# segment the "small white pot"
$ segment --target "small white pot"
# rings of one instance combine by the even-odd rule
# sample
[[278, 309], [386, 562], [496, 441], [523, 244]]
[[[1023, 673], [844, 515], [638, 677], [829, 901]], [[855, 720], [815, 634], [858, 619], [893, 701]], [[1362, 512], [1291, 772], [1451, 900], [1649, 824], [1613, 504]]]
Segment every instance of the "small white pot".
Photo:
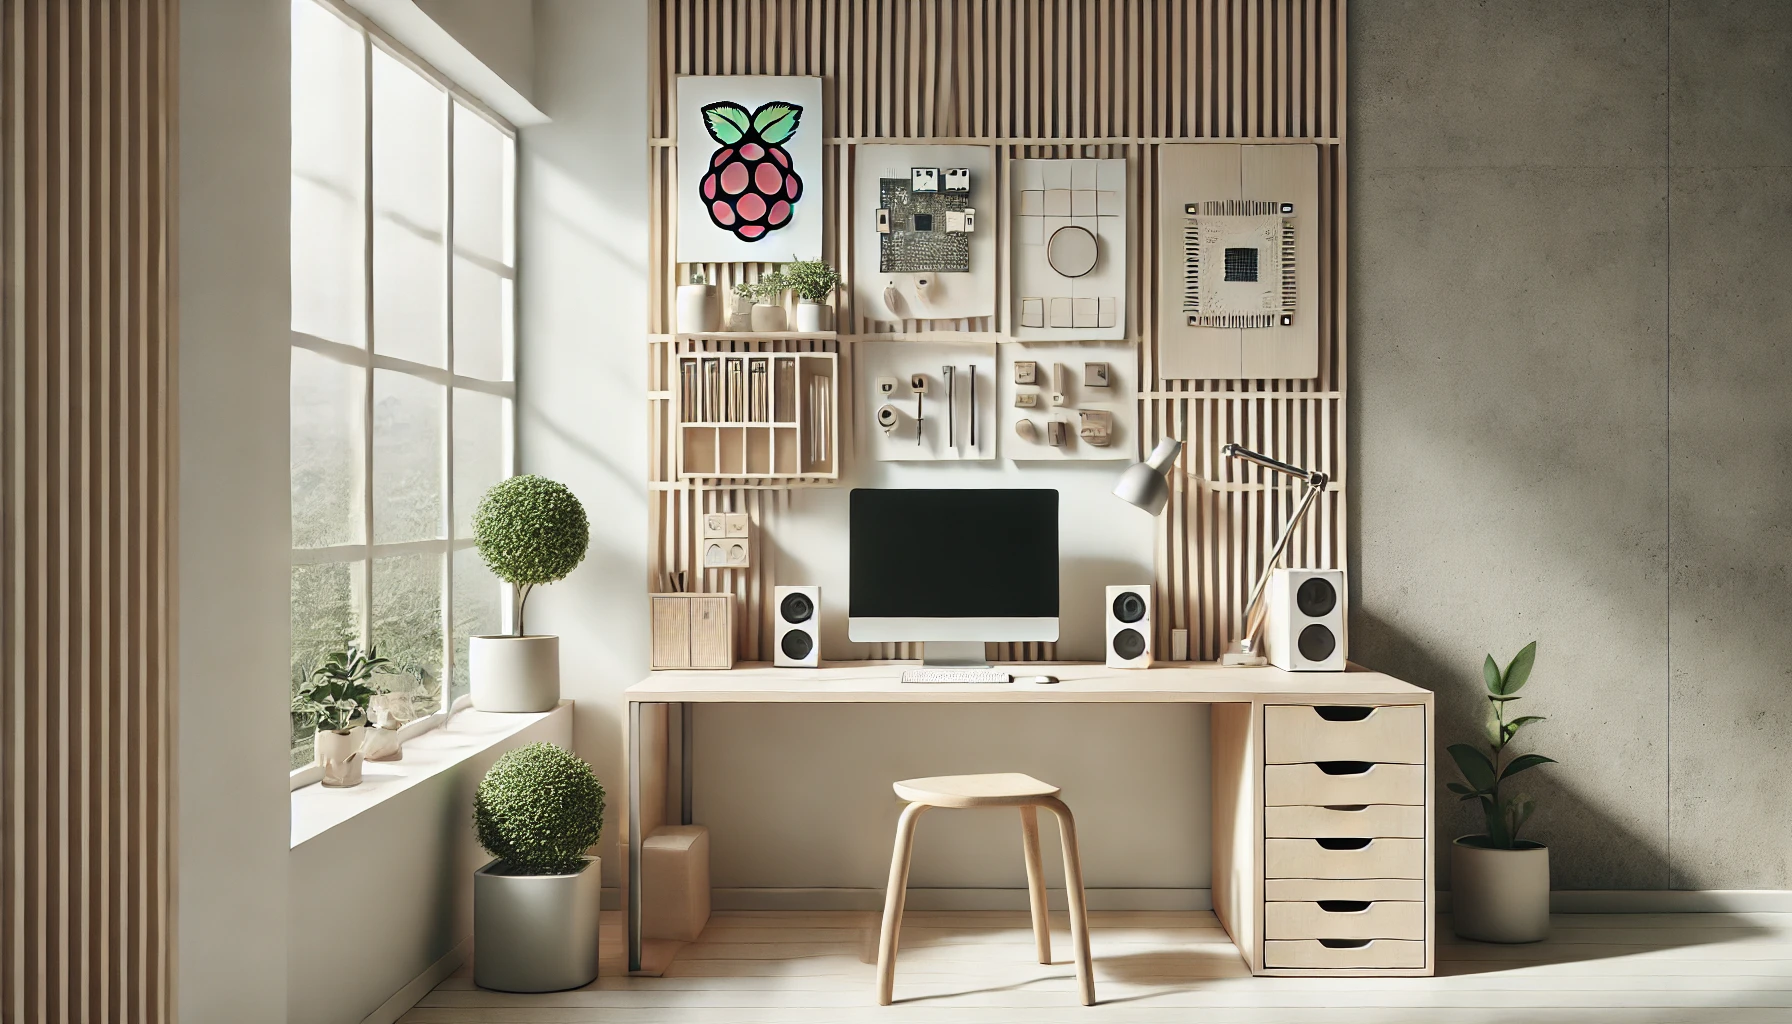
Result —
[[399, 735], [400, 724], [394, 723], [371, 728], [366, 731], [362, 754], [367, 762], [389, 762], [403, 760], [402, 745]]
[[753, 304], [750, 299], [744, 299], [736, 296], [736, 303], [734, 311], [728, 319], [727, 329], [732, 332], [739, 332], [744, 333], [752, 330], [752, 314]]
[[720, 317], [720, 307], [715, 286], [704, 284], [687, 284], [678, 286], [676, 304], [676, 328], [679, 333], [709, 333], [717, 330]]
[[796, 330], [803, 333], [821, 332], [831, 330], [832, 308], [827, 305], [803, 300], [797, 305]]
[[1479, 836], [1457, 838], [1452, 847], [1452, 872], [1451, 893], [1454, 930], [1459, 937], [1486, 942], [1523, 943], [1540, 941], [1548, 937], [1550, 880], [1548, 848], [1539, 844], [1509, 851], [1468, 844], [1465, 840], [1485, 839]]
[[323, 772], [322, 785], [331, 788], [347, 788], [359, 785], [362, 781], [363, 758], [362, 747], [365, 736], [364, 725], [358, 724], [345, 731], [320, 730], [315, 736], [315, 757]]
[[588, 857], [586, 869], [574, 875], [524, 876], [505, 874], [496, 860], [474, 873], [474, 983], [481, 988], [514, 992], [559, 991], [583, 987], [598, 977], [601, 876], [599, 857]]
[[751, 312], [751, 328], [753, 332], [768, 333], [780, 332], [786, 329], [786, 318], [784, 308], [780, 305], [774, 305], [766, 303], [758, 303], [753, 306]]
[[552, 710], [559, 702], [559, 637], [552, 635], [476, 636], [469, 638], [470, 693], [474, 709], [489, 712], [533, 713]]

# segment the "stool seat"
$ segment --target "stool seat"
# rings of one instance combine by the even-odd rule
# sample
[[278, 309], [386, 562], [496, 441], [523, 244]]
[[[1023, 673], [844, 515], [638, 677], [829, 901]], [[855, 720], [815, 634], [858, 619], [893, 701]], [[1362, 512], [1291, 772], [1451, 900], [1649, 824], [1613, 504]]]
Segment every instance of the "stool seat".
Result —
[[1061, 792], [1060, 788], [1020, 773], [991, 773], [920, 778], [900, 781], [893, 784], [894, 794], [906, 801], [945, 808], [969, 808], [1028, 805], [1038, 803], [1042, 798], [1055, 797]]

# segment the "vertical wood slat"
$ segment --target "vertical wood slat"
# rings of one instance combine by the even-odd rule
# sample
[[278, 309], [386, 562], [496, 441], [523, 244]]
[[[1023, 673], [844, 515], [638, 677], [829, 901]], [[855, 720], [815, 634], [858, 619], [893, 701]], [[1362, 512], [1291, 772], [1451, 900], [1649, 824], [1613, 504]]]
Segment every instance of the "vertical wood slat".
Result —
[[0, 612], [0, 1016], [8, 1021], [172, 1021], [172, 813], [174, 360], [172, 148], [174, 0], [63, 0], [57, 4], [8, 0], [0, 12], [0, 247], [4, 249], [4, 295], [0, 297], [0, 566], [5, 580]]

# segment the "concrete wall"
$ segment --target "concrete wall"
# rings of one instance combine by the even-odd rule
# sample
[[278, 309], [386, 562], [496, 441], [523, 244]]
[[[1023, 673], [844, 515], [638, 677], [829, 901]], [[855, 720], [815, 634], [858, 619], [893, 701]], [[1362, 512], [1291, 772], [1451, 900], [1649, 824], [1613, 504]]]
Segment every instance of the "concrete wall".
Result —
[[[1792, 637], [1783, 624], [1790, 598], [1786, 326], [1792, 319], [1792, 72], [1792, 6], [1770, 0], [1724, 3], [1547, 0], [1470, 5], [1448, 0], [1361, 0], [1351, 5], [1350, 490], [1355, 505], [1353, 657], [1438, 689], [1442, 744], [1474, 740], [1485, 708], [1478, 664], [1487, 650], [1504, 660], [1533, 638], [1541, 644], [1523, 712], [1551, 716], [1529, 740], [1562, 762], [1524, 777], [1540, 804], [1532, 834], [1553, 845], [1557, 888], [1792, 888], [1792, 801], [1779, 781], [1792, 771], [1792, 714], [1784, 703]], [[1448, 804], [1439, 822], [1446, 835], [1477, 830], [1473, 816]]]

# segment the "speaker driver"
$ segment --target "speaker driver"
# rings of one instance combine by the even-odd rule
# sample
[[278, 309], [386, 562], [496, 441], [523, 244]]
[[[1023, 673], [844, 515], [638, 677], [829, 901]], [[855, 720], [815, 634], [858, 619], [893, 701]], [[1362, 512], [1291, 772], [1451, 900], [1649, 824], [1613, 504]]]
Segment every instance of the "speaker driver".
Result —
[[803, 661], [808, 657], [813, 648], [813, 641], [809, 634], [800, 630], [792, 630], [784, 635], [780, 643], [783, 653], [789, 658], [796, 661]]
[[1304, 616], [1317, 618], [1330, 613], [1337, 603], [1337, 596], [1335, 588], [1329, 580], [1319, 577], [1311, 577], [1301, 584], [1296, 593], [1296, 606]]
[[1115, 619], [1124, 623], [1135, 623], [1142, 620], [1146, 613], [1146, 606], [1143, 596], [1133, 592], [1119, 594], [1114, 600], [1112, 610]]
[[[814, 606], [809, 597], [802, 593], [793, 593], [787, 595], [780, 605], [780, 616], [786, 623], [799, 624], [807, 621], [814, 615]], [[801, 657], [799, 654], [792, 657]]]
[[1119, 631], [1113, 636], [1113, 650], [1120, 658], [1129, 660], [1138, 658], [1145, 652], [1146, 644], [1143, 635], [1136, 629], [1127, 628]]
[[[1324, 625], [1312, 624], [1302, 630], [1297, 641], [1298, 650], [1304, 659], [1314, 662], [1321, 662], [1330, 657], [1336, 646], [1336, 640], [1332, 631]], [[1331, 589], [1328, 583], [1326, 588], [1329, 593]], [[1303, 584], [1302, 593], [1307, 588]]]

